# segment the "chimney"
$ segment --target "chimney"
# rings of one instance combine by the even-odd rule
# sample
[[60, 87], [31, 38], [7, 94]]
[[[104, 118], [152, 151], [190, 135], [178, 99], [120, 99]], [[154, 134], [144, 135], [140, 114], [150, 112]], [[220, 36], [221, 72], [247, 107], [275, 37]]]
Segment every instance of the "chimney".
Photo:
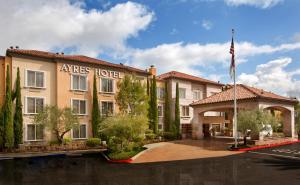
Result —
[[154, 65], [151, 65], [149, 69], [149, 73], [152, 75], [155, 75], [156, 77], [156, 67], [155, 69]]

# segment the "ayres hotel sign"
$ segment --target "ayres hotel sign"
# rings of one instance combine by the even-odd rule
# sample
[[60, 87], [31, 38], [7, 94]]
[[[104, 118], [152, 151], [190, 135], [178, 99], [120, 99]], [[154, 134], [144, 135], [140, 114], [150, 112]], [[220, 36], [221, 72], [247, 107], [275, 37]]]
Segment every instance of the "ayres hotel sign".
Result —
[[[67, 64], [63, 64], [60, 70], [61, 71], [73, 73], [84, 74], [88, 74], [90, 72], [91, 68], [89, 67], [74, 65]], [[102, 77], [119, 78], [121, 78], [120, 72], [107, 70], [101, 69], [96, 68], [95, 71], [96, 75]]]

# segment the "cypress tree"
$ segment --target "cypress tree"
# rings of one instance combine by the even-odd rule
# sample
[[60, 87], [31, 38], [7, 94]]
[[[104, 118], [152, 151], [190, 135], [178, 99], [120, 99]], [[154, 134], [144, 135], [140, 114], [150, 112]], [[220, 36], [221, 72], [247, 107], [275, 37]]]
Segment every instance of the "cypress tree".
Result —
[[157, 98], [157, 91], [156, 78], [154, 74], [152, 81], [152, 85], [151, 87], [152, 91], [151, 96], [152, 98], [151, 102], [152, 104], [151, 109], [152, 119], [153, 131], [156, 135], [158, 132], [158, 115]]
[[176, 94], [175, 109], [175, 133], [177, 136], [178, 138], [180, 134], [180, 112], [179, 97], [179, 86], [177, 81], [176, 86]]
[[16, 88], [13, 97], [13, 99], [16, 99], [15, 111], [13, 123], [14, 133], [14, 145], [17, 149], [18, 147], [18, 145], [22, 143], [23, 133], [23, 123], [22, 108], [21, 95], [20, 78], [20, 74], [19, 69], [18, 67], [17, 71]]
[[165, 94], [164, 99], [165, 104], [164, 109], [164, 125], [165, 131], [168, 131], [166, 132], [170, 131], [170, 129], [171, 123], [170, 125], [171, 120], [170, 109], [170, 104], [168, 90], [168, 82], [166, 81], [165, 83], [164, 96]]
[[0, 152], [4, 147], [4, 120], [3, 111], [3, 107], [1, 107], [0, 112]]
[[14, 145], [14, 134], [13, 123], [12, 104], [11, 82], [10, 78], [10, 74], [9, 65], [7, 65], [6, 80], [6, 90], [5, 99], [3, 117], [4, 115], [4, 145], [6, 148], [11, 149]]
[[98, 100], [97, 85], [96, 75], [94, 75], [93, 88], [93, 100], [92, 117], [92, 127], [93, 137], [98, 137], [98, 128], [100, 120], [100, 113]]
[[152, 99], [153, 101], [152, 95], [151, 80], [147, 78], [147, 86], [148, 102], [148, 115], [149, 129], [153, 130], [152, 117]]

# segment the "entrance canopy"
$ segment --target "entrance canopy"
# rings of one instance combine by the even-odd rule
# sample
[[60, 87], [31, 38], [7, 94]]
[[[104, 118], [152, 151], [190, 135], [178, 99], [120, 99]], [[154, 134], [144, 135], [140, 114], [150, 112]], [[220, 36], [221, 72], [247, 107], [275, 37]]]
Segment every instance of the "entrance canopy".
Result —
[[[237, 85], [237, 106], [238, 110], [251, 110], [259, 108], [259, 109], [278, 110], [282, 112], [283, 118], [283, 129], [285, 136], [295, 137], [294, 112], [294, 107], [299, 101], [295, 98], [290, 98], [282, 96], [260, 89], [248, 86], [241, 84]], [[203, 133], [203, 124], [207, 124], [209, 118], [206, 117], [204, 113], [209, 111], [222, 112], [226, 112], [226, 118], [220, 120], [229, 121], [232, 127], [233, 111], [234, 91], [233, 86], [225, 86], [224, 90], [221, 92], [198, 101], [193, 103], [190, 105], [194, 111], [194, 117], [192, 122], [193, 126], [193, 138], [202, 138], [204, 134]], [[219, 114], [219, 117], [225, 117], [225, 114]]]

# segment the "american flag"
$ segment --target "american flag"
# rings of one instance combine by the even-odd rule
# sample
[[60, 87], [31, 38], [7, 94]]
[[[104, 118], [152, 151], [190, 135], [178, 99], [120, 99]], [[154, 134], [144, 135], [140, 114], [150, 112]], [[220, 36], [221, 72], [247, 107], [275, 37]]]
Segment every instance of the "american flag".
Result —
[[[232, 36], [232, 40], [230, 50], [230, 54], [232, 55], [230, 69], [230, 75], [232, 79], [234, 74], [235, 68], [235, 61], [234, 46], [234, 41]], [[234, 32], [234, 30], [231, 31]]]

